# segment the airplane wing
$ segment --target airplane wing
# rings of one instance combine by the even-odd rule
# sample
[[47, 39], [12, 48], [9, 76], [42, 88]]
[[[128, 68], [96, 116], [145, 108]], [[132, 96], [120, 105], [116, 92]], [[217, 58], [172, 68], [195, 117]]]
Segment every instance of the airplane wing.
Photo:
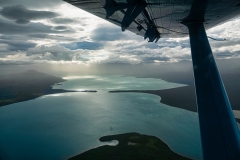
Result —
[[231, 106], [230, 104], [216, 64], [211, 49], [205, 30], [225, 22], [239, 15], [240, 9], [240, 0], [64, 0], [67, 2], [82, 9], [117, 25], [121, 27], [122, 31], [128, 30], [142, 36], [150, 42], [157, 41], [162, 37], [170, 37], [172, 38], [188, 36], [189, 33], [193, 66], [199, 119], [201, 139], [203, 152], [203, 159], [208, 160], [219, 159], [240, 160], [240, 139], [239, 130], [233, 115]]
[[[149, 42], [157, 41], [160, 37], [167, 38], [173, 38], [184, 37], [188, 35], [188, 28], [180, 22], [187, 17], [190, 13], [193, 0], [63, 0], [73, 5], [97, 16], [121, 27], [123, 32], [126, 29], [149, 40]], [[239, 0], [209, 0], [207, 8], [205, 12], [204, 23], [205, 28], [208, 29], [225, 22], [229, 20], [238, 16], [239, 14], [240, 3]], [[198, 7], [193, 10], [197, 11]]]

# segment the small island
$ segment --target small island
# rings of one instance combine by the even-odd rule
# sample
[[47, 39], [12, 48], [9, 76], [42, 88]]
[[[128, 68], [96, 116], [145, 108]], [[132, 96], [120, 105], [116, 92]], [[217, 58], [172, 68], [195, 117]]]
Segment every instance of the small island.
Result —
[[165, 143], [158, 138], [154, 136], [143, 135], [138, 133], [126, 133], [124, 134], [112, 135], [101, 137], [99, 140], [102, 142], [107, 142], [111, 141], [116, 140], [119, 142], [116, 146], [112, 146], [106, 145], [95, 148], [70, 158], [69, 160], [148, 160], [146, 159], [153, 160], [160, 160], [158, 159], [167, 160], [189, 160], [189, 158], [184, 157], [178, 154], [173, 152]]
[[[60, 89], [52, 89], [53, 84], [54, 85], [61, 85], [62, 82], [66, 81], [64, 79], [36, 71], [32, 70], [29, 70], [22, 73], [3, 75], [0, 78], [0, 106], [3, 106], [8, 105], [14, 103], [30, 100], [44, 95], [60, 93], [71, 92], [78, 92], [76, 91], [71, 91]], [[98, 92], [96, 91], [88, 90], [86, 91], [81, 91], [84, 92]]]

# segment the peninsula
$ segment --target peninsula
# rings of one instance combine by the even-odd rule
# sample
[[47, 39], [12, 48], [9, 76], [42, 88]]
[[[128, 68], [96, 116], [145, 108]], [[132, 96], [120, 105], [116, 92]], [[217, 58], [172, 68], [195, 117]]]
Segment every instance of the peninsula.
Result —
[[111, 160], [109, 159], [116, 160], [147, 160], [145, 159], [153, 160], [157, 160], [161, 159], [165, 160], [169, 159], [176, 160], [189, 160], [189, 158], [184, 157], [178, 154], [173, 152], [165, 143], [156, 137], [152, 136], [144, 135], [142, 135], [138, 133], [124, 133], [126, 134], [113, 135], [105, 136], [98, 139], [102, 142], [107, 142], [111, 141], [116, 140], [119, 142], [116, 146], [112, 146], [106, 145], [95, 148], [87, 151], [81, 154], [75, 156], [69, 159], [70, 160]]
[[[64, 79], [36, 71], [32, 70], [29, 70], [22, 73], [13, 74], [7, 75], [2, 75], [0, 78], [0, 106], [2, 106], [6, 105], [23, 101], [31, 100], [44, 95], [68, 92], [77, 92], [75, 91], [69, 91], [61, 89], [52, 89], [52, 86], [56, 84], [60, 86], [60, 83], [65, 81]], [[97, 92], [95, 91], [83, 91], [86, 92]]]
[[33, 99], [39, 97], [43, 95], [59, 93], [70, 92], [65, 90], [59, 89], [52, 89], [52, 85], [65, 81], [64, 79], [39, 72], [33, 70], [29, 70], [22, 73], [13, 74], [1, 76], [0, 81], [0, 106], [2, 106], [10, 104], [19, 102]]
[[[188, 70], [185, 71], [183, 70], [175, 72], [174, 71], [167, 73], [157, 75], [139, 76], [137, 77], [146, 78], [144, 77], [151, 78], [157, 78], [162, 79], [169, 82], [184, 84], [189, 85], [187, 86], [162, 90], [117, 90], [111, 91], [108, 93], [127, 92], [136, 92], [152, 94], [156, 95], [161, 97], [161, 98], [160, 102], [167, 105], [174, 107], [185, 109], [190, 111], [197, 112], [197, 109], [195, 93], [194, 80], [192, 71]], [[227, 91], [229, 100], [231, 104], [232, 109], [235, 110], [240, 110], [239, 91], [240, 93], [240, 66], [238, 67], [237, 67], [233, 70], [229, 70], [220, 72], [223, 80], [226, 91]], [[240, 124], [240, 119], [236, 119], [237, 120]]]

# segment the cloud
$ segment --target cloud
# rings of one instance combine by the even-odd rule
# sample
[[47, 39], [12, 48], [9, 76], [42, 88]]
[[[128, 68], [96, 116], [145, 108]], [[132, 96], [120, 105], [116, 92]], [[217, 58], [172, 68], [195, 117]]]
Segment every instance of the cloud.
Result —
[[96, 27], [95, 30], [92, 31], [91, 35], [91, 39], [94, 41], [114, 41], [122, 39], [127, 39], [127, 37], [128, 37], [126, 33], [122, 33], [121, 29], [118, 27], [113, 27], [112, 25], [110, 26], [106, 25], [103, 25]]
[[82, 49], [93, 50], [97, 50], [102, 48], [103, 46], [103, 44], [102, 43], [94, 42], [90, 42], [85, 41], [81, 42], [76, 42], [67, 44], [63, 44], [61, 45], [72, 50]]
[[[37, 43], [31, 42], [29, 42], [27, 37], [23, 36], [19, 36], [15, 35], [15, 36], [2, 35], [1, 37], [0, 35], [0, 44], [4, 44], [5, 45], [5, 49], [5, 50], [0, 51], [1, 52], [6, 52], [4, 53], [9, 54], [13, 52], [11, 51], [26, 51], [30, 48], [36, 47]], [[3, 49], [4, 47], [0, 47]]]
[[140, 61], [134, 57], [125, 56], [121, 56], [114, 54], [112, 54], [108, 56], [100, 61], [96, 61], [101, 64], [101, 63], [110, 64], [138, 64]]
[[73, 19], [67, 18], [55, 18], [50, 20], [52, 21], [50, 22], [57, 24], [69, 24], [79, 22]]
[[9, 50], [7, 51], [26, 51], [30, 48], [32, 48], [36, 46], [38, 44], [34, 43], [21, 41], [17, 41], [1, 40], [0, 38], [0, 43], [6, 44], [8, 45], [7, 49]]
[[36, 11], [27, 9], [25, 6], [21, 5], [16, 5], [12, 6], [8, 6], [4, 7], [3, 8], [0, 12], [1, 15], [6, 18], [10, 20], [14, 20], [16, 23], [21, 24], [26, 24], [30, 22], [31, 20], [35, 20], [46, 19], [53, 18], [57, 16], [58, 16], [58, 14], [53, 12], [47, 11]]
[[19, 24], [26, 24], [30, 22], [29, 20], [23, 19], [17, 19], [15, 22]]
[[82, 61], [86, 61], [86, 59], [85, 58], [81, 56], [84, 52], [83, 50], [79, 50], [73, 51], [69, 49], [64, 47], [64, 46], [55, 45], [49, 46], [41, 45], [43, 46], [38, 46], [34, 48], [31, 48], [28, 50], [26, 55], [34, 60], [40, 60], [57, 61], [76, 61], [74, 60]]
[[65, 31], [69, 29], [69, 27], [65, 26], [55, 26], [51, 29], [59, 31]]
[[52, 9], [56, 7], [56, 8], [65, 3], [64, 1], [60, 0], [0, 0], [0, 6], [4, 6], [15, 5], [21, 4], [28, 7], [35, 8], [52, 8]]
[[213, 54], [218, 58], [229, 58], [233, 56], [235, 54], [229, 51], [224, 51], [226, 52], [220, 52]]
[[49, 36], [47, 34], [35, 33], [33, 34], [29, 34], [28, 37], [36, 38], [43, 39], [47, 38]]
[[[48, 62], [55, 61], [58, 63], [62, 62], [105, 63], [129, 63], [133, 64], [140, 63], [155, 63], [161, 61], [170, 62], [191, 60], [189, 38], [161, 38], [158, 43], [148, 43], [142, 37], [128, 31], [122, 32], [120, 27], [109, 23], [67, 3], [61, 0], [0, 0], [0, 6], [2, 7], [0, 19], [0, 55], [0, 59], [5, 61], [10, 60], [14, 63], [18, 61], [22, 63], [26, 60], [33, 62]], [[210, 40], [213, 52], [216, 58], [222, 59], [227, 58], [235, 58], [240, 57], [240, 42], [239, 38], [240, 34], [238, 30], [240, 23], [239, 19], [216, 27], [208, 31], [209, 36], [218, 38], [227, 38], [228, 41], [220, 42]], [[38, 23], [34, 22], [36, 19]], [[27, 25], [20, 25], [27, 23]]]
[[72, 30], [64, 31], [62, 31], [52, 30], [52, 26], [49, 26], [42, 23], [31, 23], [27, 25], [18, 25], [10, 21], [6, 21], [6, 20], [0, 18], [0, 34], [7, 35], [22, 35], [35, 34], [39, 33], [40, 34], [51, 34], [49, 33], [56, 34], [62, 34], [67, 33], [69, 34], [73, 32]]
[[73, 52], [70, 52], [72, 51], [62, 46], [48, 46], [42, 45], [44, 46], [39, 46], [28, 50], [27, 55], [28, 56], [36, 55], [35, 56], [35, 57], [40, 59], [46, 57], [44, 58], [49, 57], [52, 59], [59, 60], [68, 60], [66, 61], [72, 60], [72, 59], [71, 55], [72, 57]]
[[23, 65], [30, 64], [34, 64], [34, 62], [30, 61], [16, 60], [0, 60], [0, 65]]
[[172, 59], [166, 56], [159, 56], [155, 55], [157, 56], [145, 56], [141, 58], [142, 63], [148, 63], [163, 62], [169, 61]]
[[33, 40], [40, 39], [53, 40], [63, 42], [69, 42], [78, 41], [78, 38], [68, 36], [58, 35], [52, 34], [54, 35], [49, 34], [45, 34], [38, 33], [34, 34], [29, 34], [28, 37]]
[[211, 42], [211, 46], [216, 48], [225, 47], [233, 46], [238, 45], [240, 44], [240, 38], [231, 38], [225, 41], [209, 41]]

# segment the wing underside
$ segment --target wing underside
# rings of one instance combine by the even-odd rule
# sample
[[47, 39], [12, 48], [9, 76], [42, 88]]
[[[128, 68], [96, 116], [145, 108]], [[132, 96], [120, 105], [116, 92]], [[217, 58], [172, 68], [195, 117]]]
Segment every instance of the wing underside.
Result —
[[[181, 23], [183, 19], [187, 17], [192, 9], [193, 11], [192, 4], [193, 0], [63, 0], [77, 7], [93, 14], [99, 17], [117, 25], [121, 27], [123, 31], [126, 29], [139, 35], [149, 39], [149, 41], [157, 40], [161, 37], [172, 38], [184, 37], [188, 35], [188, 31], [186, 27]], [[218, 25], [238, 16], [240, 9], [240, 2], [237, 0], [209, 0], [204, 19], [205, 20], [204, 25], [206, 29], [209, 29], [217, 25]]]
[[[161, 37], [171, 38], [184, 37], [188, 35], [188, 31], [186, 27], [181, 23], [183, 19], [187, 17], [193, 8], [192, 7], [193, 0], [63, 0], [77, 7], [93, 14], [99, 17], [117, 25], [121, 27], [123, 31], [126, 29], [139, 35], [149, 39], [149, 41], [157, 40]], [[207, 6], [204, 19], [205, 20], [204, 25], [206, 29], [208, 29], [225, 22], [239, 15], [240, 3], [238, 0], [209, 0]]]

